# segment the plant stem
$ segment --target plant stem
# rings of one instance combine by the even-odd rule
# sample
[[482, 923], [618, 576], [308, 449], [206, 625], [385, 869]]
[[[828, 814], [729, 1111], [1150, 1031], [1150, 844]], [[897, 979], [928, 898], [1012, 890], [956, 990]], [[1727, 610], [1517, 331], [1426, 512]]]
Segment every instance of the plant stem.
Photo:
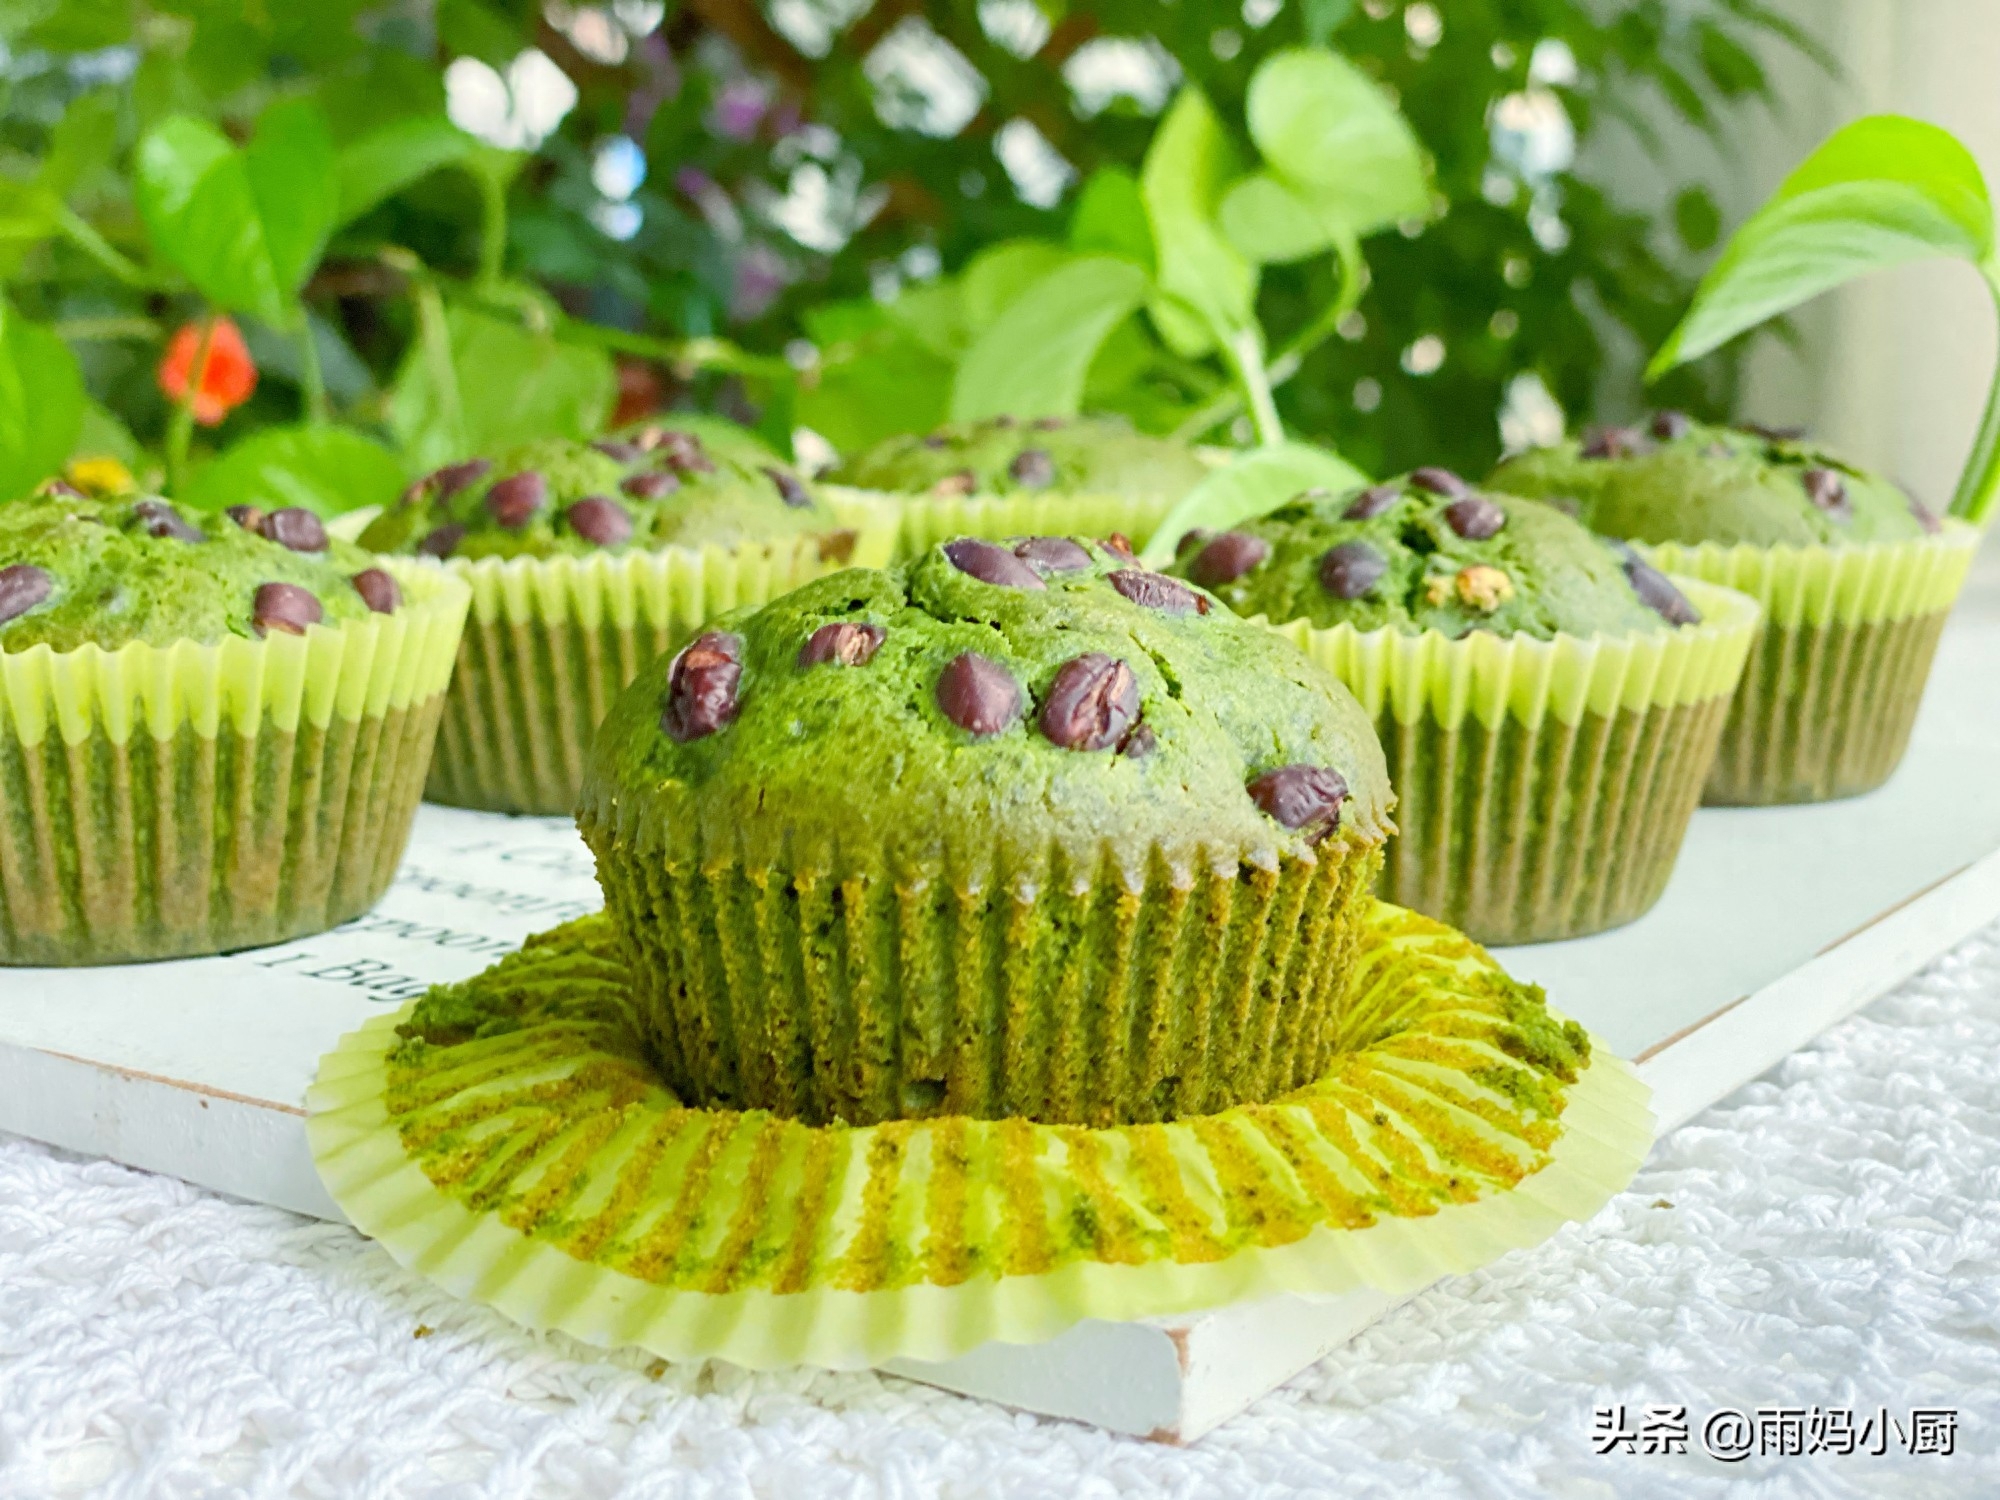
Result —
[[129, 339], [150, 340], [159, 338], [163, 330], [155, 320], [136, 316], [108, 316], [93, 318], [78, 318], [60, 321], [54, 325], [55, 332], [67, 341], [87, 342], [94, 341], [112, 341]]
[[412, 274], [411, 286], [418, 317], [418, 338], [447, 430], [454, 434], [454, 447], [465, 447], [466, 439], [462, 403], [443, 300], [435, 280], [420, 270]]
[[165, 452], [168, 487], [171, 494], [178, 496], [184, 487], [187, 476], [187, 462], [194, 422], [194, 405], [207, 364], [216, 320], [212, 313], [205, 322], [186, 385], [177, 402], [166, 433]]
[[[1315, 318], [1286, 343], [1270, 361], [1264, 374], [1272, 392], [1296, 376], [1307, 356], [1337, 330], [1339, 324], [1358, 303], [1365, 289], [1362, 276], [1364, 265], [1357, 242], [1350, 237], [1337, 244], [1337, 258], [1341, 275], [1336, 295]], [[1245, 406], [1245, 393], [1234, 389], [1226, 391], [1196, 410], [1175, 429], [1173, 437], [1190, 442], [1238, 414]]]
[[300, 334], [300, 375], [305, 421], [311, 425], [325, 424], [330, 418], [330, 410], [316, 337], [310, 312], [302, 307]]
[[473, 174], [479, 183], [482, 205], [482, 225], [477, 285], [487, 288], [497, 285], [503, 277], [508, 231], [506, 183], [497, 172], [480, 169]]
[[[1950, 508], [1951, 514], [1973, 525], [1983, 525], [2000, 495], [2000, 365], [1996, 369], [1982, 422]], [[1995, 302], [1996, 316], [2000, 316], [2000, 260], [1988, 260], [1979, 269]]]
[[112, 246], [95, 228], [66, 205], [58, 203], [54, 211], [55, 221], [67, 238], [119, 280], [132, 287], [145, 289], [156, 286], [155, 278]]
[[1253, 326], [1237, 331], [1226, 338], [1221, 346], [1240, 386], [1260, 444], [1269, 446], [1284, 442], [1283, 425], [1278, 413], [1264, 360], [1264, 347], [1260, 330]]
[[753, 354], [726, 340], [710, 337], [670, 340], [580, 320], [564, 319], [554, 329], [559, 341], [593, 345], [618, 352], [636, 354], [686, 368], [697, 368], [778, 379], [790, 378], [794, 371], [783, 357]]

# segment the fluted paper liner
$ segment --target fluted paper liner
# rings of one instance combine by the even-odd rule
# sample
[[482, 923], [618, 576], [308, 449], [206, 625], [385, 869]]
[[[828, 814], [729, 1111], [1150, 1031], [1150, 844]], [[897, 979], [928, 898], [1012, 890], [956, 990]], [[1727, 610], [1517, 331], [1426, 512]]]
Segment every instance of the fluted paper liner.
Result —
[[663, 1086], [640, 1038], [619, 950], [602, 916], [555, 929], [485, 975], [368, 1023], [327, 1056], [308, 1098], [308, 1132], [322, 1179], [349, 1218], [405, 1265], [528, 1326], [683, 1360], [717, 1356], [754, 1369], [803, 1364], [847, 1369], [898, 1358], [946, 1360], [983, 1343], [1044, 1341], [1084, 1317], [1129, 1321], [1282, 1292], [1324, 1299], [1369, 1287], [1400, 1295], [1544, 1239], [1564, 1222], [1588, 1218], [1628, 1183], [1651, 1142], [1647, 1090], [1627, 1068], [1456, 932], [1381, 904], [1369, 918], [1333, 1061], [1322, 1078], [1278, 1101], [1162, 1124], [1095, 1129], [960, 1117], [819, 1128], [766, 1113], [686, 1108]]
[[823, 485], [822, 492], [830, 495], [881, 496], [894, 506], [901, 519], [896, 553], [905, 558], [917, 556], [943, 541], [966, 536], [993, 539], [1045, 534], [1099, 537], [1120, 533], [1141, 551], [1181, 497], [1177, 495], [1136, 497], [1109, 493], [1038, 492], [1029, 494], [940, 495], [926, 492], [890, 493]]
[[731, 547], [707, 546], [573, 557], [454, 560], [445, 566], [471, 584], [473, 604], [425, 795], [434, 802], [511, 813], [568, 814], [575, 804], [590, 738], [619, 692], [656, 656], [676, 649], [716, 615], [739, 606], [760, 604], [841, 567], [883, 567], [894, 548], [897, 518], [890, 502], [852, 493], [829, 498], [846, 536], [803, 535]]
[[388, 886], [413, 819], [468, 601], [466, 587], [425, 564], [393, 562], [406, 601], [396, 612], [264, 638], [54, 651], [46, 645], [0, 655], [0, 962], [15, 964], [105, 963], [194, 955], [275, 942], [329, 928], [366, 910]]
[[1759, 615], [1755, 603], [1730, 590], [1676, 577], [1702, 622], [1659, 633], [1546, 639], [1475, 632], [1455, 640], [1433, 632], [1313, 628], [1301, 619], [1277, 628], [1348, 685], [1374, 717], [1397, 794], [1399, 836], [1391, 841], [1379, 890], [1384, 897], [1458, 926], [1483, 943], [1505, 944], [1565, 939], [1619, 925], [1645, 913], [1663, 892], [1712, 761], [1728, 703], [1742, 674]]
[[1982, 534], [1976, 528], [1948, 519], [1941, 534], [1914, 541], [1841, 547], [1657, 546], [1648, 549], [1660, 566], [1734, 588], [1761, 601], [1765, 620], [1727, 719], [1704, 799], [1712, 803], [1745, 805], [1826, 800], [1865, 792], [1888, 780], [1905, 753], [1943, 625], [1967, 575]]
[[821, 1121], [873, 1122], [920, 1115], [1020, 1116], [1090, 1125], [1159, 1119], [1282, 1094], [1323, 1071], [1379, 857], [1373, 842], [1350, 849], [1342, 839], [1265, 863], [1219, 854], [1178, 864], [1159, 851], [1123, 862], [1107, 854], [1083, 863], [1048, 848], [943, 872], [863, 864], [824, 874], [774, 867], [720, 841], [703, 844], [682, 824], [653, 839], [641, 798], [619, 799], [615, 826], [587, 803], [578, 821], [597, 858], [608, 910], [630, 949], [639, 1019], [670, 1086], [692, 1097]]

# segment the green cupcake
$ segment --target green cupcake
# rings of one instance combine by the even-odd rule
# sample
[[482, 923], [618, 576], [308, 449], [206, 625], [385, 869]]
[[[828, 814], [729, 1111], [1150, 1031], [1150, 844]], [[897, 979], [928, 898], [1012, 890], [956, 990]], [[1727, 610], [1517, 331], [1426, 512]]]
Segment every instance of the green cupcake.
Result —
[[415, 565], [385, 563], [329, 536], [309, 510], [234, 507], [225, 515], [198, 516], [155, 497], [92, 499], [63, 487], [0, 509], [0, 962], [70, 964], [184, 956], [277, 941], [328, 928], [365, 910], [385, 889], [408, 835], [467, 603], [464, 587]]
[[426, 794], [434, 801], [511, 813], [565, 813], [573, 807], [590, 735], [620, 689], [653, 657], [676, 648], [716, 612], [763, 600], [844, 565], [884, 563], [893, 544], [896, 518], [885, 502], [851, 495], [829, 496], [760, 450], [749, 433], [736, 442], [660, 422], [597, 441], [541, 440], [486, 458], [450, 465], [424, 478], [362, 533], [361, 545], [379, 551], [440, 559], [473, 586], [473, 609]]
[[1662, 893], [1686, 830], [1756, 618], [1754, 608], [1724, 591], [1680, 587], [1626, 545], [1597, 537], [1552, 505], [1473, 489], [1452, 473], [1422, 468], [1405, 478], [1341, 496], [1313, 493], [1221, 534], [1183, 537], [1173, 572], [1210, 588], [1237, 612], [1270, 620], [1349, 685], [1373, 714], [1398, 796], [1401, 833], [1387, 851], [1382, 894], [1495, 944], [1555, 940], [1614, 926], [1643, 914]]
[[1390, 823], [1381, 747], [1352, 696], [1287, 644], [1215, 607], [1209, 596], [1091, 543], [1040, 536], [1006, 546], [965, 538], [933, 549], [902, 571], [846, 573], [717, 621], [678, 656], [651, 665], [620, 699], [596, 741], [578, 816], [635, 972], [646, 1025], [671, 1085], [688, 1099], [852, 1123], [949, 1114], [1102, 1123], [1165, 1119], [1274, 1096], [1323, 1072], [1356, 928]]
[[1209, 473], [1209, 465], [1186, 444], [1138, 432], [1120, 418], [1098, 416], [1025, 420], [1002, 417], [891, 438], [841, 464], [826, 477], [831, 484], [901, 496], [904, 552], [912, 556], [947, 538], [963, 535], [996, 537], [1041, 531], [1098, 535], [1122, 534], [1142, 548], [1169, 510]]
[[1765, 622], [1731, 711], [1705, 797], [1709, 802], [1743, 804], [1824, 800], [1866, 791], [1885, 781], [1902, 759], [1943, 624], [1968, 569], [1978, 533], [1958, 522], [1942, 522], [1903, 490], [1813, 445], [1783, 434], [1716, 427], [1665, 411], [1642, 428], [1610, 429], [1560, 447], [1521, 455], [1496, 470], [1494, 485], [1567, 502], [1596, 531], [1643, 545], [1659, 566], [1751, 593], [1764, 608]]

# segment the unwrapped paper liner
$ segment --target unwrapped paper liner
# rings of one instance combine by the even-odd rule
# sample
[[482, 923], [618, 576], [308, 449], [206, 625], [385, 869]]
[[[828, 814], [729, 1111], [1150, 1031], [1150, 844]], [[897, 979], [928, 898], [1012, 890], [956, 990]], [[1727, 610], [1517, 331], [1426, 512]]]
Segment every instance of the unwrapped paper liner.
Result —
[[326, 1057], [308, 1097], [308, 1133], [321, 1176], [348, 1217], [407, 1266], [528, 1326], [679, 1359], [718, 1357], [755, 1368], [949, 1359], [983, 1343], [1044, 1341], [1082, 1318], [1124, 1320], [1186, 1312], [1281, 1291], [1325, 1300], [1365, 1287], [1400, 1295], [1544, 1239], [1564, 1222], [1588, 1218], [1629, 1181], [1651, 1142], [1645, 1085], [1459, 934], [1394, 907], [1376, 907], [1345, 1018], [1349, 1046], [1323, 1080], [1277, 1101], [1166, 1124], [1097, 1129], [956, 1118], [820, 1129], [764, 1114], [684, 1109], [661, 1085], [639, 1041], [610, 924], [594, 916], [544, 935], [491, 972], [366, 1025]]
[[891, 502], [859, 494], [828, 496], [843, 530], [833, 535], [807, 534], [730, 547], [710, 546], [544, 558], [453, 560], [445, 566], [472, 586], [473, 603], [426, 793], [431, 801], [509, 813], [566, 814], [573, 809], [591, 736], [617, 694], [656, 656], [676, 649], [715, 616], [741, 606], [761, 604], [826, 573], [849, 567], [883, 567], [893, 551], [898, 517]]
[[1889, 778], [1905, 753], [1943, 625], [1965, 579], [1982, 534], [1965, 523], [1947, 519], [1941, 534], [1912, 541], [1841, 547], [1776, 547], [1664, 544], [1647, 549], [1659, 566], [1739, 590], [1760, 600], [1765, 620], [1727, 720], [1705, 794], [1711, 804], [1760, 804], [1825, 800], [1868, 791]]
[[1380, 893], [1494, 944], [1553, 941], [1613, 927], [1643, 914], [1664, 890], [1714, 755], [1716, 740], [1755, 634], [1759, 614], [1753, 602], [1729, 590], [1678, 577], [1701, 622], [1663, 632], [1544, 640], [1476, 631], [1462, 638], [1291, 622], [1276, 628], [1346, 683], [1374, 718], [1398, 797], [1398, 836], [1389, 847]]
[[0, 963], [105, 963], [192, 955], [280, 941], [335, 926], [373, 905], [394, 873], [414, 816], [469, 597], [464, 585], [423, 564], [389, 561], [405, 600], [395, 612], [261, 638], [54, 651], [46, 645], [0, 654]]
[[1137, 497], [1112, 493], [1069, 493], [1054, 491], [1008, 494], [942, 495], [925, 492], [893, 494], [822, 485], [821, 492], [832, 497], [880, 495], [898, 510], [902, 522], [896, 551], [901, 558], [915, 557], [941, 542], [965, 536], [993, 539], [1049, 534], [1101, 538], [1120, 533], [1139, 551], [1181, 498], [1177, 495]]

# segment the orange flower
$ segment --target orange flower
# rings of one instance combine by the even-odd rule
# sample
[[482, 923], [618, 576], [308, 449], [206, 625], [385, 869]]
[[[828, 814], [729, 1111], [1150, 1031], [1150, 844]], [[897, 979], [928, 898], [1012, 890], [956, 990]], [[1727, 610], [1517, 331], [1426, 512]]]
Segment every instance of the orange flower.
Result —
[[194, 419], [205, 426], [213, 426], [250, 397], [257, 383], [257, 371], [238, 328], [229, 318], [220, 317], [207, 324], [191, 322], [182, 326], [170, 341], [156, 374], [161, 391], [177, 404], [186, 398], [194, 366], [205, 336], [209, 346], [191, 402]]

